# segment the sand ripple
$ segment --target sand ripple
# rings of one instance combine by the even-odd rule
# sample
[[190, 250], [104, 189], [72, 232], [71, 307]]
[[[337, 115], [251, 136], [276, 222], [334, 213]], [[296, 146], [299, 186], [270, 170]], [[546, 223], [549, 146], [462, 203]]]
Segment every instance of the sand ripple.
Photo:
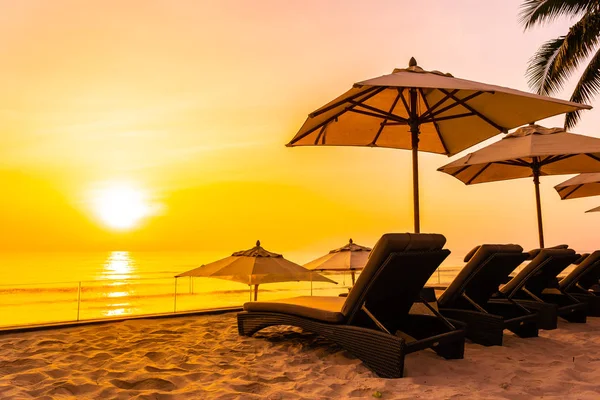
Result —
[[133, 390], [146, 390], [150, 389], [164, 391], [173, 391], [176, 387], [172, 382], [164, 379], [156, 378], [148, 378], [144, 379], [130, 382], [122, 380], [116, 379], [111, 380], [110, 383], [117, 387], [122, 389]]
[[405, 378], [394, 380], [378, 379], [358, 360], [326, 340], [294, 328], [277, 327], [268, 329], [251, 338], [238, 337], [234, 313], [220, 316], [183, 317], [174, 319], [127, 321], [102, 325], [0, 336], [0, 399], [9, 399], [95, 399], [99, 398], [152, 400], [199, 399], [324, 399], [371, 398], [375, 391], [381, 392], [384, 399], [440, 398], [525, 399], [538, 397], [553, 398], [596, 399], [600, 397], [600, 319], [592, 318], [588, 324], [561, 323], [556, 331], [542, 331], [540, 339], [521, 339], [507, 333], [504, 346], [487, 348], [468, 343], [464, 360], [442, 360], [429, 350], [407, 356]]

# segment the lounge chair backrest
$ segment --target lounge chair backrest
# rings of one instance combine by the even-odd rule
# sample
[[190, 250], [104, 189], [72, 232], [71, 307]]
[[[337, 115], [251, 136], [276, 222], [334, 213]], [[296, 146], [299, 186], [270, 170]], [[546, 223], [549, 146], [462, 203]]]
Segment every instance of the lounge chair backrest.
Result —
[[470, 252], [465, 259], [469, 261], [462, 269], [445, 291], [439, 298], [438, 303], [440, 307], [449, 308], [455, 306], [457, 302], [462, 302], [461, 295], [465, 294], [476, 303], [483, 306], [487, 303], [494, 293], [498, 292], [500, 285], [506, 281], [510, 273], [528, 257], [521, 246], [512, 244], [485, 244], [478, 247], [475, 252]]
[[560, 245], [554, 246], [553, 247], [541, 248], [534, 249], [529, 251], [528, 254], [530, 255], [529, 260], [533, 260], [542, 250], [564, 249], [569, 249], [568, 245], [564, 244]]
[[535, 252], [535, 256], [528, 265], [524, 268], [509, 282], [500, 291], [508, 296], [512, 296], [523, 287], [530, 291], [536, 295], [540, 295], [543, 290], [547, 288], [554, 288], [558, 287], [557, 275], [561, 272], [580, 256], [573, 249], [551, 249], [545, 248]]
[[600, 279], [600, 250], [597, 250], [585, 258], [575, 269], [559, 282], [559, 288], [562, 290], [568, 291], [578, 284], [582, 288], [586, 290], [590, 289], [594, 284], [598, 284]]
[[450, 251], [442, 249], [446, 241], [445, 236], [438, 234], [384, 234], [372, 249], [367, 263], [347, 297], [341, 312], [351, 319], [359, 313], [364, 303], [369, 310], [379, 318], [386, 319], [380, 314], [390, 312], [398, 316], [408, 313], [413, 303], [418, 297], [420, 291], [441, 262], [447, 257]]

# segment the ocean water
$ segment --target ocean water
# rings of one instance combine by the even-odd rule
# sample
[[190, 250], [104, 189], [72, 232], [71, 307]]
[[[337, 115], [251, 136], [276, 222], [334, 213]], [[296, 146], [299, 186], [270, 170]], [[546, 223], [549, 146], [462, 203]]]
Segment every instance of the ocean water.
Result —
[[[115, 251], [100, 253], [10, 253], [0, 254], [0, 326], [13, 326], [171, 312], [209, 309], [232, 306], [240, 306], [251, 298], [249, 285], [212, 278], [173, 278], [176, 274], [224, 257], [229, 254], [210, 252], [185, 253], [159, 252], [137, 252]], [[266, 284], [259, 287], [259, 301], [303, 295], [335, 295], [348, 291], [351, 281], [350, 274], [326, 274], [339, 284], [302, 282]], [[462, 265], [461, 259], [450, 256], [428, 282], [434, 284], [450, 282]]]

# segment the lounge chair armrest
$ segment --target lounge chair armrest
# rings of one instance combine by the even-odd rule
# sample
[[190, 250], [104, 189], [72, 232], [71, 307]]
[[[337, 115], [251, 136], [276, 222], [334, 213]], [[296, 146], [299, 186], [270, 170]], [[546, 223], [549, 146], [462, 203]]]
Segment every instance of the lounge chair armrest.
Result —
[[504, 326], [504, 318], [500, 316], [471, 310], [445, 308], [441, 308], [440, 312], [449, 319], [458, 320], [467, 325], [466, 336], [476, 343], [487, 345], [501, 345], [502, 341]]
[[486, 314], [479, 311], [449, 308], [440, 308], [441, 313], [448, 318], [465, 322], [469, 323], [465, 319], [475, 318], [478, 319], [482, 318], [502, 321], [503, 317], [492, 314]]
[[461, 329], [438, 334], [422, 339], [410, 342], [406, 344], [406, 352], [407, 354], [428, 348], [431, 348], [445, 358], [454, 359], [462, 359], [464, 355], [464, 347], [466, 330]]

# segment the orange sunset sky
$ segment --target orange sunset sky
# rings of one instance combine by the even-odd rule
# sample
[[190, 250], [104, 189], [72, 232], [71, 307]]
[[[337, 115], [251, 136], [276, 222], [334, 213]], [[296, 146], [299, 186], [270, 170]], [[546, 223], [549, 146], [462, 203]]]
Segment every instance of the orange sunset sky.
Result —
[[[391, 72], [394, 67], [405, 67], [413, 55], [424, 69], [438, 69], [458, 77], [527, 90], [525, 74], [528, 59], [543, 42], [566, 32], [571, 21], [563, 20], [525, 33], [518, 23], [519, 0], [392, 1], [336, 0], [269, 1], [119, 0], [90, 1], [0, 0], [0, 183], [0, 251], [161, 250], [237, 250], [250, 247], [258, 237], [272, 251], [284, 252], [340, 247], [352, 236], [359, 244], [372, 245], [382, 233], [412, 230], [411, 160], [409, 151], [365, 148], [284, 148], [302, 124], [307, 114], [347, 90], [355, 82]], [[452, 159], [444, 156], [420, 153], [422, 231], [445, 233], [450, 250], [462, 253], [481, 242], [515, 242], [532, 249], [538, 240], [532, 179], [468, 186], [435, 170]], [[580, 251], [598, 248], [598, 214], [583, 214], [587, 209], [600, 205], [600, 198], [561, 201], [552, 187], [569, 176], [542, 178], [542, 199], [547, 245], [566, 243]], [[600, 106], [586, 113], [574, 132], [600, 137]], [[114, 213], [139, 213], [125, 229], [110, 223]], [[130, 194], [136, 199], [124, 209], [114, 203]], [[562, 125], [562, 116], [541, 122], [548, 126]], [[568, 98], [573, 82], [557, 97]]]

